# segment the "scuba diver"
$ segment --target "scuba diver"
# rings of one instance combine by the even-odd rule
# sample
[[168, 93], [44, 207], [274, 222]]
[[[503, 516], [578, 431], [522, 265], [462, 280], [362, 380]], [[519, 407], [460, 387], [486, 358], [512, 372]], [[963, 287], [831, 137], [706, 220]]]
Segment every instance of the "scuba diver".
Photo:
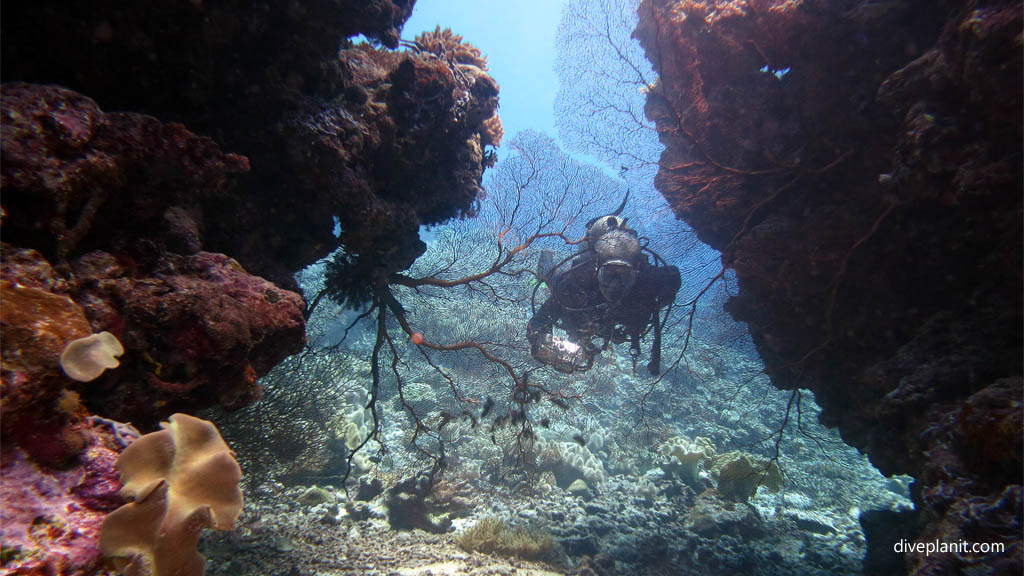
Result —
[[[532, 357], [564, 373], [589, 370], [597, 354], [615, 344], [629, 340], [634, 369], [640, 352], [640, 339], [653, 330], [654, 337], [648, 369], [653, 376], [659, 374], [662, 323], [659, 312], [672, 304], [681, 285], [678, 267], [667, 265], [661, 257], [646, 247], [647, 239], [639, 237], [620, 216], [629, 196], [629, 191], [615, 213], [588, 221], [586, 236], [581, 250], [553, 266], [551, 252], [541, 253], [538, 276], [549, 288], [550, 296], [534, 314], [527, 327]], [[552, 335], [555, 325], [566, 331], [568, 340]], [[645, 252], [654, 257], [653, 265]], [[599, 347], [594, 339], [604, 340]]]

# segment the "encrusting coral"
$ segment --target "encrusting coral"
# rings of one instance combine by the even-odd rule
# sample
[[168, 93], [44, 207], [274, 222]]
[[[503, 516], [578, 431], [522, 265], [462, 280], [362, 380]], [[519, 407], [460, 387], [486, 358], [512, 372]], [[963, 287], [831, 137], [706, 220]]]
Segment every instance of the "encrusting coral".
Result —
[[100, 548], [104, 555], [115, 559], [114, 564], [127, 575], [168, 576], [202, 576], [206, 560], [196, 550], [201, 530], [206, 527], [225, 530], [233, 528], [243, 506], [243, 497], [239, 485], [241, 470], [232, 453], [211, 422], [183, 414], [176, 414], [160, 425], [165, 429], [141, 437], [125, 450], [117, 464], [124, 483], [121, 495], [134, 501], [112, 512], [103, 523], [100, 538]]

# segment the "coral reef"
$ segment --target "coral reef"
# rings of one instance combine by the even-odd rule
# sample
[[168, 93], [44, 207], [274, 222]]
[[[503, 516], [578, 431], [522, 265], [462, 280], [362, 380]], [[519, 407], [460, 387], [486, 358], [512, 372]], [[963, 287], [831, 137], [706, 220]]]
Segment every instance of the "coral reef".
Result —
[[[98, 412], [145, 427], [154, 425], [166, 413], [153, 413], [155, 402], [180, 401], [166, 410], [220, 403], [228, 407], [242, 406], [256, 397], [255, 379], [304, 344], [302, 298], [246, 273], [237, 263], [222, 255], [201, 252], [203, 203], [230, 193], [227, 174], [248, 169], [246, 158], [222, 154], [211, 140], [193, 135], [179, 125], [165, 125], [151, 117], [126, 113], [104, 114], [91, 99], [59, 87], [22, 84], [2, 85], [4, 228], [3, 277], [22, 294], [49, 289], [53, 299], [70, 297], [91, 327], [73, 339], [106, 330], [122, 341], [126, 351], [122, 367], [80, 388], [84, 402]], [[59, 306], [40, 306], [19, 297], [5, 300], [4, 315], [28, 315], [24, 322], [66, 331], [80, 325], [58, 316]], [[27, 385], [40, 392], [49, 376], [36, 372]], [[19, 379], [5, 366], [5, 384]], [[6, 340], [4, 350], [15, 352], [18, 341]], [[52, 397], [67, 383], [45, 388]], [[52, 353], [40, 350], [32, 356]]]
[[[257, 10], [244, 3], [182, 5], [168, 0], [142, 7], [126, 7], [113, 2], [69, 8], [58, 2], [3, 7], [3, 81], [56, 82], [90, 96], [109, 109], [139, 110], [160, 118], [182, 122], [192, 131], [212, 136], [221, 147], [246, 155], [254, 168], [252, 177], [239, 179], [238, 194], [222, 197], [206, 210], [202, 233], [204, 249], [229, 254], [252, 272], [293, 290], [292, 273], [344, 245], [347, 256], [337, 292], [358, 300], [392, 272], [403, 270], [424, 250], [417, 233], [421, 224], [434, 224], [472, 211], [485, 162], [483, 146], [497, 144], [501, 125], [496, 121], [497, 85], [481, 67], [482, 57], [467, 63], [441, 58], [428, 51], [398, 53], [350, 43], [346, 38], [360, 33], [384, 46], [396, 47], [400, 28], [411, 12], [413, 2], [331, 0], [298, 6], [262, 6]], [[476, 50], [450, 37], [464, 51]], [[340, 225], [341, 239], [335, 235], [335, 220]], [[231, 214], [231, 218], [215, 219], [214, 214]], [[37, 28], [25, 35], [29, 21]]]
[[1003, 542], [1004, 554], [907, 556], [907, 568], [921, 574], [973, 569], [1019, 573], [1024, 552], [1020, 540], [1021, 441], [1022, 209], [1022, 16], [1018, 1], [854, 3], [643, 1], [639, 9], [640, 23], [635, 31], [661, 80], [649, 90], [646, 110], [665, 145], [656, 184], [680, 218], [723, 255], [724, 266], [735, 270], [739, 290], [725, 306], [734, 318], [747, 323], [773, 383], [781, 389], [810, 388], [821, 405], [823, 423], [838, 428], [847, 442], [864, 450], [884, 473], [915, 475], [914, 500], [920, 516], [919, 540]]
[[245, 157], [222, 153], [211, 139], [197, 136], [178, 124], [164, 124], [152, 117], [128, 113], [105, 114], [92, 99], [76, 92], [58, 87], [6, 82], [2, 87], [3, 152], [2, 175], [5, 243], [38, 250], [53, 264], [66, 266], [70, 259], [95, 248], [125, 253], [124, 262], [143, 269], [155, 255], [165, 251], [193, 253], [206, 235], [202, 217], [205, 207], [211, 220], [218, 214], [211, 209], [232, 191], [229, 175], [247, 172], [250, 164]]
[[[340, 165], [323, 161], [312, 167], [296, 166], [297, 174], [315, 169], [311, 176], [345, 193], [331, 202], [330, 213], [338, 216], [345, 253], [336, 255], [327, 272], [327, 286], [337, 299], [353, 306], [368, 302], [372, 291], [388, 281], [390, 274], [407, 268], [426, 250], [418, 235], [419, 227], [473, 214], [484, 168], [494, 161], [492, 155], [485, 154], [484, 147], [500, 139], [500, 127], [493, 126], [497, 105], [498, 84], [476, 65], [451, 62], [426, 51], [398, 56], [359, 45], [338, 55], [346, 67], [353, 70], [370, 101], [352, 113], [361, 116], [361, 123], [354, 123], [351, 115], [332, 110], [297, 124], [293, 138], [314, 144], [310, 153], [333, 159], [339, 149], [354, 162]], [[374, 158], [371, 166], [359, 158]]]
[[[300, 351], [304, 340], [303, 300], [295, 293], [282, 290], [264, 279], [247, 274], [235, 260], [221, 254], [202, 252], [186, 256], [168, 253], [157, 258], [150, 269], [129, 274], [113, 255], [97, 251], [82, 256], [74, 267], [81, 288], [76, 292], [94, 323], [122, 321], [127, 354], [117, 378], [108, 378], [91, 387], [85, 397], [106, 414], [149, 427], [162, 415], [150, 412], [151, 405], [165, 405], [165, 410], [196, 409], [216, 404], [232, 410], [248, 404], [261, 395], [256, 380], [285, 357]], [[122, 305], [111, 311], [111, 301]]]
[[[282, 5], [159, 2], [131, 7], [113, 2], [71, 6], [58, 2], [2, 6], [2, 31], [2, 209], [3, 370], [2, 419], [5, 463], [16, 453], [39, 465], [73, 472], [88, 463], [84, 427], [90, 413], [131, 421], [146, 430], [174, 411], [242, 407], [260, 396], [257, 378], [304, 345], [305, 304], [295, 289], [294, 272], [343, 247], [333, 288], [337, 299], [357, 303], [422, 253], [418, 227], [473, 213], [483, 171], [492, 161], [502, 131], [496, 113], [498, 89], [477, 50], [472, 61], [447, 60], [429, 52], [392, 52], [346, 40], [361, 33], [375, 45], [394, 48], [414, 2], [402, 0], [330, 1]], [[107, 330], [125, 346], [120, 367], [86, 383], [71, 380], [61, 373], [58, 358], [70, 341]], [[476, 49], [450, 37], [468, 55]]]

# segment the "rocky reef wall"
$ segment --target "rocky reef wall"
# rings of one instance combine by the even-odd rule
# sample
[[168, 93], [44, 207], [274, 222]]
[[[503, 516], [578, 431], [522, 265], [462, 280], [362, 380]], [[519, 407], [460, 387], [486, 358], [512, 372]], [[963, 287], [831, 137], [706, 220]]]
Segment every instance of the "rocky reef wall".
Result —
[[[723, 264], [736, 272], [740, 291], [726, 305], [733, 317], [747, 324], [774, 384], [781, 389], [810, 388], [823, 409], [822, 418], [886, 474], [913, 474], [916, 518], [902, 518], [907, 528], [890, 533], [921, 541], [1002, 542], [1004, 554], [907, 555], [895, 565], [918, 574], [948, 573], [977, 565], [998, 574], [1021, 571], [1022, 429], [1022, 239], [1022, 12], [1020, 2], [702, 1], [644, 0], [635, 32], [661, 79], [648, 92], [647, 110], [665, 146], [656, 183], [679, 217], [722, 254]], [[882, 554], [864, 565], [869, 574], [891, 570]], [[890, 548], [895, 542], [874, 542], [874, 549]]]
[[[297, 292], [293, 273], [342, 247], [344, 257], [334, 295], [357, 303], [424, 252], [418, 228], [473, 213], [484, 169], [492, 163], [502, 128], [496, 114], [498, 89], [478, 51], [450, 33], [427, 34], [398, 53], [400, 31], [415, 2], [408, 0], [287, 2], [3, 3], [0, 21], [2, 48], [0, 199], [2, 322], [2, 432], [4, 569], [20, 573], [87, 574], [97, 563], [96, 530], [104, 515], [120, 503], [115, 457], [137, 433], [123, 421], [149, 431], [170, 414], [218, 406], [234, 410], [260, 398], [259, 377], [304, 346], [307, 304]], [[119, 366], [88, 382], [76, 382], [61, 370], [60, 355], [69, 342], [105, 330], [124, 346]], [[58, 496], [79, 511], [71, 516], [47, 504]], [[355, 45], [350, 38], [360, 33], [371, 42]]]
[[[325, 1], [283, 4], [155, 2], [137, 6], [114, 2], [69, 6], [61, 2], [15, 3], [3, 6], [2, 80], [58, 84], [88, 96], [104, 110], [132, 111], [183, 124], [192, 132], [212, 138], [222, 149], [247, 157], [253, 170], [235, 181], [239, 191], [210, 203], [201, 225], [204, 248], [234, 256], [246, 269], [293, 290], [292, 273], [343, 244], [363, 261], [357, 267], [362, 282], [407, 267], [423, 249], [416, 234], [421, 224], [434, 224], [472, 212], [484, 165], [485, 148], [495, 140], [498, 85], [482, 68], [455, 60], [459, 42], [453, 36], [424, 50], [396, 53], [401, 27], [412, 11], [413, 1]], [[349, 38], [359, 33], [378, 44], [354, 46]], [[340, 225], [342, 238], [335, 237], [335, 218]]]

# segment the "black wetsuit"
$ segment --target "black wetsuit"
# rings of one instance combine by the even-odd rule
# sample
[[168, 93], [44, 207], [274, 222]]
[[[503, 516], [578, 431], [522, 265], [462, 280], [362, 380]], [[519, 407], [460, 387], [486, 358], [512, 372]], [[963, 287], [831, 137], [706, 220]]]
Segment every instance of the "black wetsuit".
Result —
[[555, 324], [565, 330], [572, 341], [592, 355], [598, 352], [592, 340], [598, 338], [614, 343], [631, 342], [631, 349], [638, 350], [640, 337], [652, 325], [656, 332], [650, 368], [653, 373], [659, 371], [660, 355], [660, 327], [658, 313], [672, 302], [681, 285], [680, 273], [675, 266], [654, 267], [644, 256], [635, 266], [637, 273], [636, 280], [629, 292], [616, 303], [608, 303], [600, 292], [597, 269], [592, 253], [586, 252], [575, 260], [570, 268], [547, 280], [552, 293], [528, 323], [528, 337], [537, 359], [542, 361], [536, 352], [538, 344], [545, 334], [550, 334]]

